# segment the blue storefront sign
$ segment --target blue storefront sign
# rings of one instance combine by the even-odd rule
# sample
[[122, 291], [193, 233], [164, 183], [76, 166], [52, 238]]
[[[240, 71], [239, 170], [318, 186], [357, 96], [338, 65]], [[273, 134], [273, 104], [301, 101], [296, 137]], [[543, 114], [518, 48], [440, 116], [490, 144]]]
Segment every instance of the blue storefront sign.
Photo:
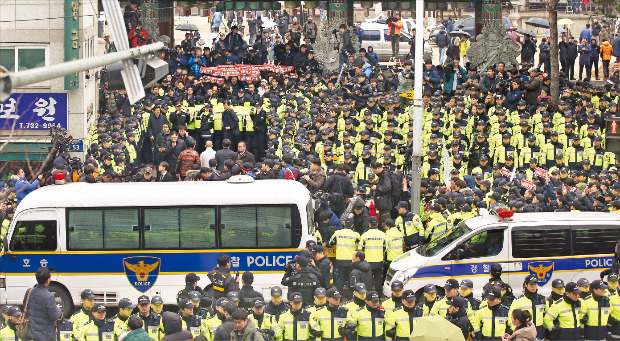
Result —
[[67, 128], [68, 114], [68, 101], [66, 93], [14, 93], [5, 101], [0, 104], [0, 130], [47, 130], [54, 126]]

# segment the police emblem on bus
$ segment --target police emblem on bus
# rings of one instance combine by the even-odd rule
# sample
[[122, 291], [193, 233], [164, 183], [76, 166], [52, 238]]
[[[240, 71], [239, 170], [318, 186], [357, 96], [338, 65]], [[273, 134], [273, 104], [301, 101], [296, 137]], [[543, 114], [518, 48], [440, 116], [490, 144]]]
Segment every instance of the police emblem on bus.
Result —
[[550, 281], [553, 271], [554, 267], [554, 263], [551, 261], [542, 261], [538, 262], [532, 262], [528, 263], [529, 273], [536, 275], [538, 280], [538, 284], [542, 286], [543, 285]]
[[143, 293], [150, 289], [155, 283], [158, 277], [160, 270], [161, 259], [157, 257], [139, 256], [134, 257], [123, 258], [123, 266], [127, 277], [131, 285], [140, 292]]

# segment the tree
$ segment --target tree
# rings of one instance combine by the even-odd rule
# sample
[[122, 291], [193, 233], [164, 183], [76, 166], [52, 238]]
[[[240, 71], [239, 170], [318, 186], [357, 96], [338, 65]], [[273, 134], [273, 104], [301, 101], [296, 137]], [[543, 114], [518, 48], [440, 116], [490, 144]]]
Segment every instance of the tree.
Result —
[[551, 95], [555, 103], [557, 103], [559, 96], [559, 85], [560, 80], [559, 69], [559, 51], [558, 28], [557, 20], [558, 22], [557, 10], [558, 0], [550, 0], [549, 3], [550, 41], [550, 63]]

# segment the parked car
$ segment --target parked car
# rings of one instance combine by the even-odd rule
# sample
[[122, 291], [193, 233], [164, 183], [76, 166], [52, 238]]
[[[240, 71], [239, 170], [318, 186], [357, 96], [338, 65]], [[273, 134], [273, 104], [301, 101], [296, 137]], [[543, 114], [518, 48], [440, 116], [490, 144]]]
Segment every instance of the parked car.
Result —
[[440, 30], [445, 28], [443, 24], [435, 24], [437, 25], [427, 26], [426, 29], [428, 33], [429, 31], [429, 40], [433, 42], [434, 42], [435, 39]]
[[[386, 24], [372, 23], [362, 23], [361, 27], [363, 31], [362, 40], [362, 47], [366, 48], [370, 45], [379, 56], [380, 61], [388, 61], [392, 57], [392, 53], [390, 36], [387, 35], [388, 31], [388, 27]], [[410, 49], [409, 41], [411, 40], [411, 35], [403, 31], [401, 31], [399, 46], [399, 57], [402, 61], [408, 53]], [[424, 42], [424, 59], [432, 59], [432, 49], [427, 41]]]
[[[402, 30], [411, 35], [411, 31], [415, 28], [415, 22], [413, 19], [405, 18], [401, 18], [402, 23], [403, 21], [403, 26]], [[387, 18], [387, 17], [381, 15], [377, 17], [370, 19], [365, 19], [362, 23], [362, 25], [366, 23], [373, 23], [386, 24]]]
[[[471, 40], [474, 41], [475, 39], [475, 20], [474, 16], [469, 16], [460, 19], [454, 23], [454, 31], [462, 30], [470, 34], [472, 38]], [[509, 30], [513, 25], [511, 21], [508, 17], [502, 17], [502, 22], [504, 25], [506, 30]]]

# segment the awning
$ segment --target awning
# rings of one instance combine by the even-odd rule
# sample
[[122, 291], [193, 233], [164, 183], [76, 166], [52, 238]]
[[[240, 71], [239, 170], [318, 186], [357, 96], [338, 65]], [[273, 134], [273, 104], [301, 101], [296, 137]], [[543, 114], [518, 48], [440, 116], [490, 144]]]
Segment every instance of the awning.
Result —
[[20, 161], [41, 162], [45, 160], [52, 145], [51, 143], [38, 143], [26, 142], [22, 143], [18, 142], [11, 142], [5, 145], [4, 142], [0, 142], [0, 146], [4, 145], [4, 147], [0, 147], [0, 161]]

